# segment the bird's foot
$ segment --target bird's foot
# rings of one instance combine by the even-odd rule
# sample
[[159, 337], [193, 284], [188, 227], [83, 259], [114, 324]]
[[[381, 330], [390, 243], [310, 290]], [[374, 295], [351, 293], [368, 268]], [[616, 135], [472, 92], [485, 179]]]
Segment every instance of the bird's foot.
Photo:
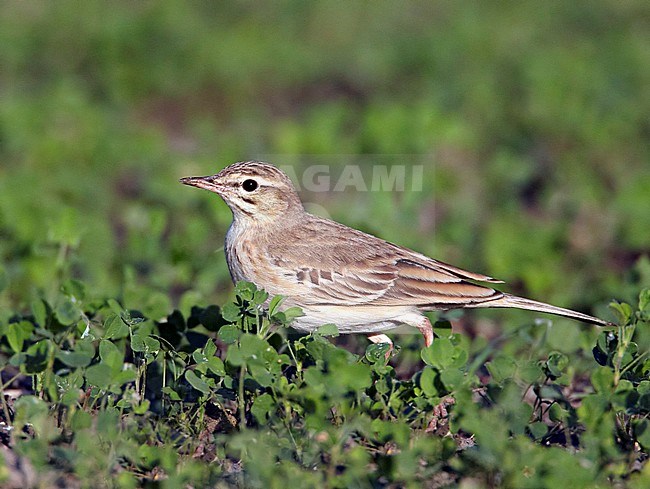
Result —
[[434, 340], [434, 335], [433, 328], [430, 321], [426, 316], [422, 316], [418, 323], [414, 325], [420, 332], [423, 336], [425, 341], [425, 346], [428, 347], [432, 345]]

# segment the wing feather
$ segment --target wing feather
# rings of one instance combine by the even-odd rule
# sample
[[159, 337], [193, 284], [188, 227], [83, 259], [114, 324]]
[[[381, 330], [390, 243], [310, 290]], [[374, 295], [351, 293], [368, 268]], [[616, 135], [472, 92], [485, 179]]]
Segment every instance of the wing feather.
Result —
[[[283, 276], [287, 282], [280, 287], [294, 292], [303, 304], [370, 305], [397, 306], [411, 305], [423, 308], [449, 308], [453, 306], [476, 304], [501, 297], [502, 293], [489, 287], [473, 283], [471, 281], [501, 282], [490, 277], [466, 271], [331, 221], [310, 216], [309, 222], [303, 223], [292, 230], [286, 230], [283, 239], [272, 242], [267, 248], [267, 263], [278, 268], [272, 272], [273, 277]], [[315, 240], [310, 234], [327, 232], [327, 239]]]

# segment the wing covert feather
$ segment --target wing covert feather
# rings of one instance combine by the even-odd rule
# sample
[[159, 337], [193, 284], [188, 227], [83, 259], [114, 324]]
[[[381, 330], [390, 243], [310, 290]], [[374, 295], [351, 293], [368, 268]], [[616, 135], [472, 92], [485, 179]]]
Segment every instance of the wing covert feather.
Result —
[[[300, 301], [306, 304], [371, 305], [398, 306], [409, 305], [434, 308], [487, 301], [501, 297], [502, 293], [491, 288], [469, 282], [474, 281], [500, 282], [490, 277], [468, 272], [331, 221], [310, 216], [310, 221], [288, 230], [283, 239], [270, 242], [267, 248], [268, 263], [278, 267], [276, 275], [282, 275], [289, 281], [286, 285], [293, 290], [300, 290]], [[316, 241], [310, 234], [322, 234], [325, 229], [327, 237]]]

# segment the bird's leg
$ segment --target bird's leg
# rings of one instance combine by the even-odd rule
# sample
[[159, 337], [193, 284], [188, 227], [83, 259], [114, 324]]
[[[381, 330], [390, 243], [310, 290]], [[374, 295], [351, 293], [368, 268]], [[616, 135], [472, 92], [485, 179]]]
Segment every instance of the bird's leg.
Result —
[[424, 338], [425, 342], [425, 346], [428, 347], [432, 345], [434, 339], [433, 328], [430, 321], [426, 316], [422, 316], [418, 322], [414, 326], [420, 331]]
[[383, 334], [372, 334], [368, 335], [368, 339], [373, 343], [378, 344], [387, 343], [389, 346], [389, 348], [385, 355], [386, 359], [390, 358], [391, 354], [393, 351], [393, 343], [391, 339], [387, 335]]

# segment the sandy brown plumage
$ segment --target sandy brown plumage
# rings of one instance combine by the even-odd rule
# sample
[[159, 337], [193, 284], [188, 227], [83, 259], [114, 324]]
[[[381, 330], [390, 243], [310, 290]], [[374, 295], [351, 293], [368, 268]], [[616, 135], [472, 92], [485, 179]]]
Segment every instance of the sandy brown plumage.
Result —
[[242, 162], [230, 166], [213, 176], [184, 178], [181, 183], [214, 191], [224, 199], [233, 212], [233, 221], [226, 238], [226, 256], [233, 280], [248, 280], [267, 290], [272, 295], [284, 294], [286, 306], [299, 305], [306, 314], [293, 324], [298, 330], [313, 331], [322, 324], [334, 322], [343, 333], [365, 333], [374, 342], [391, 341], [382, 332], [404, 323], [417, 327], [423, 333], [427, 346], [433, 339], [431, 326], [423, 311], [486, 307], [510, 307], [559, 315], [599, 325], [608, 325], [606, 321], [578, 312], [507, 294], [481, 283], [494, 284], [503, 282], [488, 276], [466, 271], [330, 220], [311, 215], [305, 211], [290, 178], [276, 167], [262, 162]]

